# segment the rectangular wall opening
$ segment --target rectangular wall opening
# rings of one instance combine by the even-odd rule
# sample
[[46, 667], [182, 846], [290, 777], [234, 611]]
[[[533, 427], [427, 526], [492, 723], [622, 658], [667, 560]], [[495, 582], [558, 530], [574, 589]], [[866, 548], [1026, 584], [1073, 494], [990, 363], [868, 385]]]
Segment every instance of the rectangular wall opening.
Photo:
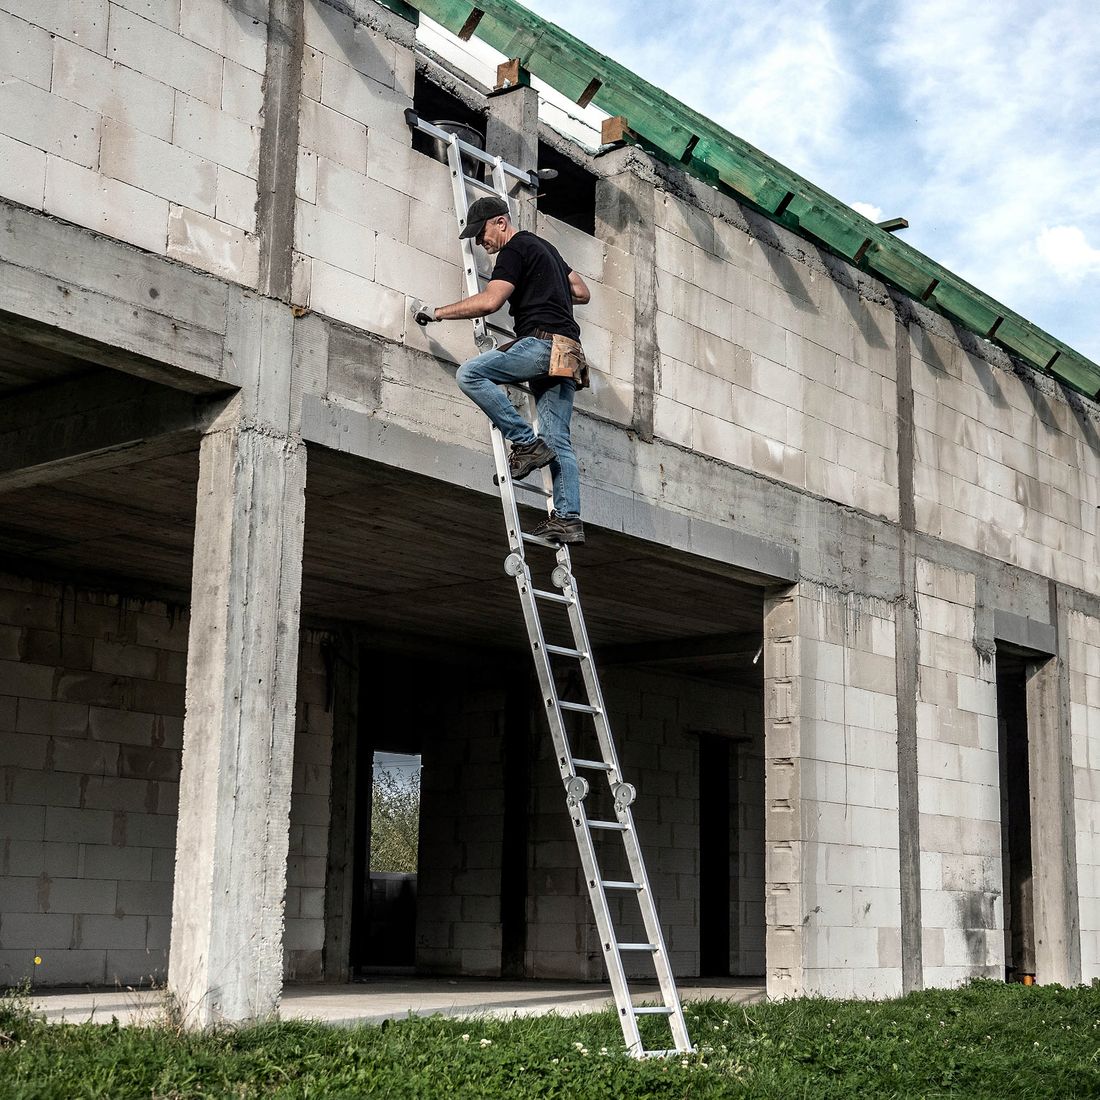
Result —
[[1032, 856], [1031, 792], [1027, 695], [1028, 663], [1022, 655], [1006, 652], [999, 646], [996, 664], [1000, 780], [1000, 791], [1005, 952], [1005, 979], [1011, 982], [1031, 981], [1036, 973], [1034, 903]]

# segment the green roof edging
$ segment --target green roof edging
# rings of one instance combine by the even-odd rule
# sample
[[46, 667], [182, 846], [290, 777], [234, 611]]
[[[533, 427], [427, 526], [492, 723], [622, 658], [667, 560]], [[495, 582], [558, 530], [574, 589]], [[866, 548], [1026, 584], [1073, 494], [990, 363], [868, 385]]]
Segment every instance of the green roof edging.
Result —
[[[467, 25], [474, 10], [483, 13], [473, 32], [508, 58], [518, 57], [526, 69], [575, 102], [589, 92], [591, 102], [610, 114], [626, 116], [630, 129], [647, 145], [707, 184], [724, 186], [775, 220], [899, 288], [986, 339], [997, 342], [1034, 367], [1095, 400], [1100, 400], [1099, 366], [759, 150], [513, 0], [439, 0], [410, 0], [411, 6], [456, 34]], [[387, 6], [407, 6], [399, 0], [378, 0]], [[592, 81], [600, 82], [591, 96]]]

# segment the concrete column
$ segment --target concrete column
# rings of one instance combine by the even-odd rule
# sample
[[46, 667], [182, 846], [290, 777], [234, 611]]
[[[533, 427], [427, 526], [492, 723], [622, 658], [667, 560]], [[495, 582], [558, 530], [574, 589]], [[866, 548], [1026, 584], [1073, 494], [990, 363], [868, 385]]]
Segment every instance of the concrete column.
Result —
[[[486, 140], [486, 151], [492, 155], [498, 155], [515, 167], [526, 170], [536, 170], [538, 166], [538, 96], [536, 90], [526, 85], [518, 84], [491, 94], [488, 99], [488, 114]], [[537, 218], [536, 191], [518, 183], [512, 190], [511, 196], [516, 215], [514, 223], [520, 230], [535, 231]]]
[[[1029, 667], [1026, 686], [1027, 694], [1031, 828], [1036, 970], [1037, 981], [1046, 984], [1076, 985], [1082, 980], [1072, 756], [1069, 722], [1069, 691], [1067, 662], [1060, 657]], [[1055, 587], [1052, 582], [1051, 619], [1058, 624], [1059, 644], [1066, 635], [1064, 623], [1059, 620]]]
[[277, 1011], [283, 972], [282, 931], [289, 825], [298, 650], [306, 459], [299, 432], [291, 430], [291, 312], [286, 306], [242, 292], [231, 305], [225, 355], [234, 360], [246, 383], [203, 438], [201, 446], [169, 978], [169, 987], [187, 1027], [265, 1018]]
[[359, 647], [353, 632], [346, 630], [326, 641], [326, 657], [332, 682], [333, 740], [330, 794], [330, 815], [325, 897], [325, 936], [323, 970], [325, 982], [348, 982], [350, 975], [350, 950], [354, 895], [357, 816], [356, 794], [359, 766], [359, 709], [358, 700], [360, 684]]
[[895, 606], [895, 638], [898, 735], [898, 795], [902, 989], [906, 993], [923, 987], [923, 965], [921, 907], [919, 782], [917, 716], [919, 646], [915, 565], [916, 561], [915, 464], [914, 398], [912, 386], [911, 344], [908, 323], [898, 318], [895, 324], [899, 502], [898, 570], [900, 597]]
[[641, 441], [652, 442], [654, 435], [654, 393], [656, 370], [660, 355], [657, 337], [656, 213], [654, 184], [627, 170], [598, 181], [596, 192], [596, 233], [600, 239], [631, 255], [634, 260], [634, 330], [635, 353], [633, 427]]
[[793, 996], [804, 991], [804, 967], [802, 877], [801, 754], [801, 689], [798, 585], [771, 595], [765, 600], [764, 630], [765, 722], [765, 838], [766, 980], [769, 998]]

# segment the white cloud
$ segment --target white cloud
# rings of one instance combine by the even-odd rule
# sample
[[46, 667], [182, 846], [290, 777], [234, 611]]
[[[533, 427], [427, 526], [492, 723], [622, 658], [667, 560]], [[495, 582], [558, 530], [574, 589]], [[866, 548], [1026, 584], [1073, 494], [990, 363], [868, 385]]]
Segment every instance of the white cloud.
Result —
[[853, 202], [851, 205], [854, 210], [875, 223], [885, 220], [884, 211], [879, 207], [868, 203], [860, 202]]
[[1084, 233], [1077, 226], [1056, 226], [1043, 229], [1036, 239], [1036, 246], [1040, 256], [1059, 277], [1070, 282], [1078, 282], [1087, 275], [1100, 273], [1100, 250], [1090, 246]]

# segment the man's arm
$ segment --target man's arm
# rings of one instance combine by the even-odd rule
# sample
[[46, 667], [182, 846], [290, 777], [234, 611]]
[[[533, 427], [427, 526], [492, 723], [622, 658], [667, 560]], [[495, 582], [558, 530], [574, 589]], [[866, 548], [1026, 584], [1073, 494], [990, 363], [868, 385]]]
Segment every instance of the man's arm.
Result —
[[414, 317], [418, 324], [425, 325], [433, 321], [480, 318], [496, 312], [505, 304], [515, 289], [514, 283], [503, 280], [495, 279], [490, 281], [483, 291], [454, 303], [432, 309], [419, 303], [414, 304], [419, 308], [414, 308]]
[[591, 295], [589, 289], [580, 275], [575, 271], [570, 271], [568, 278], [572, 302], [576, 304], [587, 304], [590, 300]]

